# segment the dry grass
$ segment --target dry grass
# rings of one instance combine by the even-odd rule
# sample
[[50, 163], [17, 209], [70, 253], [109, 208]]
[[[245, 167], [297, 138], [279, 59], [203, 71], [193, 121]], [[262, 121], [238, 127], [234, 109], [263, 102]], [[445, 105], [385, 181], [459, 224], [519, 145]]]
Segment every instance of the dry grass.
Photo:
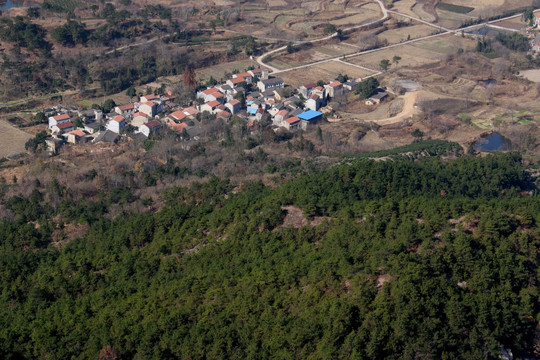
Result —
[[245, 71], [248, 67], [252, 66], [259, 67], [259, 65], [253, 60], [248, 59], [226, 63], [216, 65], [211, 67], [199, 69], [195, 72], [199, 81], [208, 79], [212, 77], [218, 80], [222, 78], [225, 80], [224, 76], [226, 72], [232, 73], [235, 69], [241, 72]]
[[320, 80], [327, 81], [333, 80], [340, 74], [346, 74], [352, 78], [357, 78], [364, 77], [371, 74], [370, 72], [347, 64], [333, 61], [300, 69], [286, 72], [279, 74], [280, 77], [284, 80], [286, 84], [289, 84], [294, 87], [298, 87], [301, 85]]
[[386, 40], [390, 44], [394, 44], [402, 42], [408, 39], [414, 39], [418, 38], [423, 37], [437, 33], [437, 29], [427, 25], [419, 24], [400, 28], [392, 29], [383, 32], [376, 36], [382, 40]]
[[24, 146], [27, 140], [31, 138], [31, 135], [25, 132], [14, 127], [8, 122], [5, 120], [0, 120], [0, 158], [12, 156], [18, 154], [26, 152]]

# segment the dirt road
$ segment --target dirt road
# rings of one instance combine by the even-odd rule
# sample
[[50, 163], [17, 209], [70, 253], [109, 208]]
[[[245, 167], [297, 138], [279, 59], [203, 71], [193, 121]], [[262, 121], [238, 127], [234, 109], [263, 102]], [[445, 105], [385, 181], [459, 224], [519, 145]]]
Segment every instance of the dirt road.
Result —
[[392, 117], [380, 119], [372, 120], [362, 119], [362, 114], [341, 114], [345, 119], [350, 118], [356, 120], [368, 122], [377, 124], [382, 126], [394, 124], [399, 123], [405, 120], [410, 118], [418, 112], [420, 111], [415, 107], [418, 97], [420, 91], [415, 91], [413, 92], [409, 92], [400, 98], [403, 100], [403, 107], [402, 111], [398, 114]]

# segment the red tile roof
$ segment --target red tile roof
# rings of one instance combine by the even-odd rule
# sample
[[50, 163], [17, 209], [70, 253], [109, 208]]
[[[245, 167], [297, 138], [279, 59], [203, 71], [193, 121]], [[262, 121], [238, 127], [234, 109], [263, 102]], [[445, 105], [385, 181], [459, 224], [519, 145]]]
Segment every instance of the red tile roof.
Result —
[[68, 133], [71, 134], [81, 137], [85, 135], [85, 133], [81, 130], [74, 130]]
[[148, 94], [150, 95], [144, 95], [144, 96], [147, 100], [147, 101], [155, 99], [159, 98], [158, 97], [152, 94]]
[[134, 113], [133, 116], [133, 117], [144, 116], [142, 117], [148, 118], [148, 115], [144, 113], [140, 112], [136, 112], [138, 113]]
[[288, 111], [286, 110], [282, 110], [280, 111], [275, 115], [278, 116], [278, 115], [283, 117], [283, 116], [287, 115]]
[[321, 91], [324, 89], [320, 86], [318, 86], [314, 89], [317, 90]]
[[52, 118], [57, 121], [65, 120], [69, 120], [70, 118], [68, 114], [60, 114], [62, 115], [57, 115]]
[[217, 117], [223, 117], [228, 118], [232, 115], [228, 112], [223, 110], [218, 113], [217, 112]]
[[316, 83], [311, 83], [304, 85], [305, 88], [308, 89], [316, 87]]
[[298, 117], [294, 116], [292, 117], [291, 117], [285, 120], [288, 123], [292, 125], [293, 124], [301, 120]]
[[342, 85], [342, 83], [338, 81], [333, 81], [335, 82], [332, 82], [328, 85], [331, 87], [337, 87], [341, 85]]
[[134, 105], [132, 104], [127, 104], [119, 106], [119, 109], [123, 111], [125, 111], [130, 110], [134, 108]]
[[237, 77], [243, 77], [241, 78], [250, 77], [253, 76], [249, 73], [247, 72], [242, 73], [236, 74]]
[[244, 82], [245, 82], [245, 79], [242, 77], [238, 77], [236, 78], [230, 79], [231, 82], [236, 85], [237, 84]]
[[119, 123], [125, 120], [125, 118], [123, 117], [124, 116], [118, 115], [114, 117], [113, 116], [112, 121], [114, 121]]
[[261, 68], [257, 68], [259, 69], [256, 69], [250, 70], [254, 73], [262, 73], [263, 69]]
[[223, 97], [223, 94], [219, 92], [213, 92], [215, 93], [211, 93], [210, 95], [215, 97], [216, 99], [219, 98]]
[[152, 120], [145, 124], [143, 124], [149, 128], [154, 128], [160, 126], [161, 126], [161, 122], [158, 120]]
[[181, 120], [185, 118], [187, 116], [183, 110], [179, 110], [170, 114], [171, 117], [173, 117], [177, 120]]
[[215, 92], [218, 92], [218, 89], [214, 87], [211, 88], [203, 91], [202, 92], [203, 94], [208, 95]]
[[216, 100], [212, 101], [211, 101], [207, 103], [206, 104], [213, 108], [214, 108], [220, 105], [220, 103]]
[[188, 115], [195, 115], [199, 114], [199, 112], [196, 108], [192, 107], [189, 107], [184, 109], [184, 113], [186, 113]]
[[73, 127], [73, 123], [70, 121], [60, 124], [56, 125], [59, 129], [65, 129], [63, 128]]
[[146, 102], [141, 105], [146, 105], [152, 107], [155, 105], [153, 102], [149, 101]]
[[178, 132], [182, 132], [187, 126], [187, 124], [185, 123], [179, 123], [181, 124], [176, 123], [172, 120], [170, 120], [169, 123], [170, 127], [175, 131]]
[[234, 99], [230, 101], [229, 100], [229, 104], [233, 106], [241, 103], [240, 102], [240, 101], [236, 99]]

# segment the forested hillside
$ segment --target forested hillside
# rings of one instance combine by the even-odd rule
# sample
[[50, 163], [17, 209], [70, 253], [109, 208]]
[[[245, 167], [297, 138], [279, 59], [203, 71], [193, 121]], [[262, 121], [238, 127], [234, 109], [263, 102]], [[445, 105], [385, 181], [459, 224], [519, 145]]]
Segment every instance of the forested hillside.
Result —
[[[538, 227], [540, 203], [535, 184], [516, 153], [479, 158], [465, 157], [446, 163], [433, 158], [417, 162], [402, 160], [378, 162], [363, 159], [299, 177], [273, 190], [258, 182], [237, 186], [216, 178], [206, 184], [174, 189], [163, 195], [167, 206], [156, 214], [123, 215], [109, 221], [105, 216], [108, 204], [123, 200], [121, 190], [97, 203], [88, 202], [52, 210], [37, 190], [30, 198], [13, 198], [7, 207], [16, 217], [0, 224], [0, 358], [160, 359], [473, 359], [498, 358], [503, 346], [517, 357], [540, 356], [538, 273], [540, 242]], [[51, 244], [60, 219], [75, 219], [90, 228], [85, 235], [60, 248]], [[281, 226], [286, 216], [283, 206], [298, 206], [313, 223], [299, 228]]]

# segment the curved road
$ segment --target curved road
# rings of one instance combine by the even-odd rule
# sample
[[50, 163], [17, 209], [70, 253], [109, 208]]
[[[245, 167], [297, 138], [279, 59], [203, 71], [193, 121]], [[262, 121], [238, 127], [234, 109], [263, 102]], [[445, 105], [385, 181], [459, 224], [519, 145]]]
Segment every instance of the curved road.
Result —
[[[288, 46], [283, 46], [263, 54], [256, 59], [257, 63], [264, 67], [268, 68], [273, 73], [279, 73], [284, 71], [271, 66], [271, 65], [264, 63], [264, 59], [269, 56], [282, 51], [286, 49]], [[376, 0], [380, 7], [383, 14], [383, 17], [375, 21], [370, 22], [365, 24], [358, 25], [348, 28], [341, 30], [344, 32], [346, 32], [360, 28], [369, 26], [384, 20], [388, 19], [388, 11], [381, 0]], [[318, 39], [296, 42], [298, 44], [315, 43], [331, 39], [339, 35], [336, 31], [335, 33]], [[316, 62], [318, 63], [327, 62], [323, 61], [321, 62]], [[314, 63], [310, 65], [317, 64]]]

